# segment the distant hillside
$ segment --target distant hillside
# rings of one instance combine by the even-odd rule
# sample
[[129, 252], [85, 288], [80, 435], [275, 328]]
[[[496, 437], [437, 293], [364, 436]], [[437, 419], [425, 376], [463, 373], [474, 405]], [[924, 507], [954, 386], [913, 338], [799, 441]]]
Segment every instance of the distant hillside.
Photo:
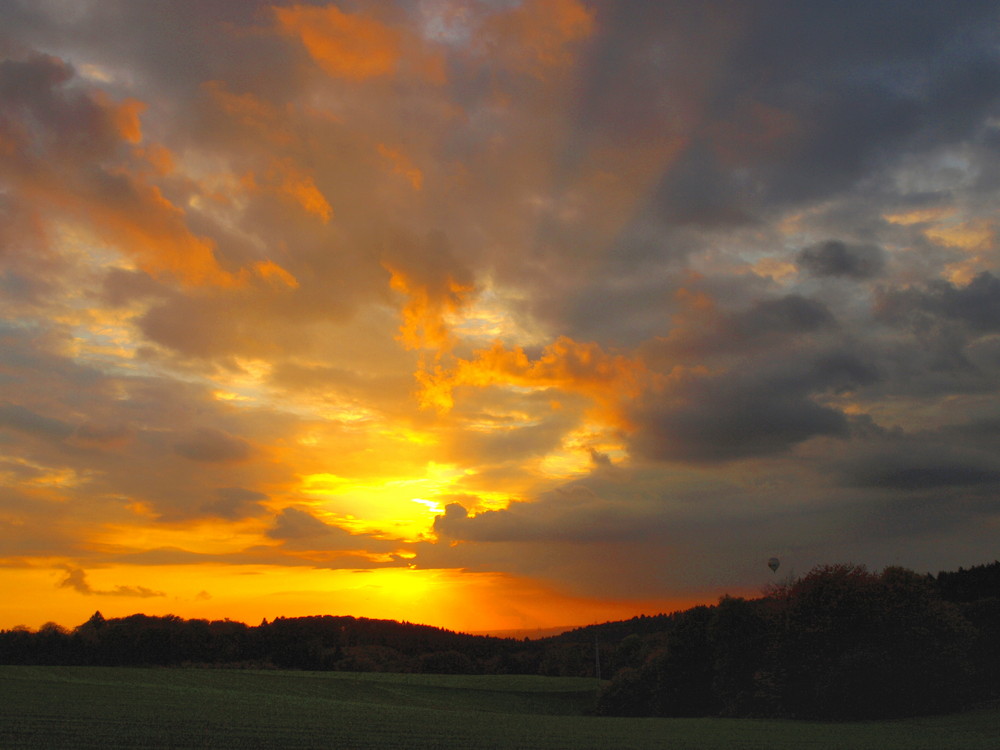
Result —
[[534, 640], [555, 636], [571, 630], [578, 626], [556, 626], [558, 627], [536, 628], [508, 629], [504, 629], [481, 631], [476, 631], [469, 634], [474, 635], [489, 636], [501, 638], [507, 638], [519, 640], [527, 639]]
[[508, 632], [511, 637], [461, 633], [407, 622], [329, 615], [277, 619], [254, 626], [228, 620], [187, 620], [174, 616], [134, 615], [106, 620], [99, 612], [71, 631], [50, 622], [35, 632], [22, 628], [0, 631], [0, 664], [133, 666], [140, 665], [446, 674], [512, 674], [604, 678], [599, 711], [610, 714], [681, 716], [796, 716], [820, 718], [871, 718], [933, 712], [1000, 698], [1000, 561], [989, 564], [924, 576], [896, 567], [875, 574], [855, 565], [822, 566], [753, 600], [725, 597], [716, 605], [587, 626], [549, 634], [539, 629]]

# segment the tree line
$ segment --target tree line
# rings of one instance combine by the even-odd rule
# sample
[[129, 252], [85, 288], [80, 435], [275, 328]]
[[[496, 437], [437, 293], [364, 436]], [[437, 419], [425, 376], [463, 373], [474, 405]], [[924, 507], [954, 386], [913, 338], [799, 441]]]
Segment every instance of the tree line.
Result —
[[71, 631], [51, 622], [34, 631], [22, 627], [0, 631], [0, 664], [139, 666], [193, 666], [473, 674], [532, 674], [604, 678], [593, 710], [604, 715], [647, 716], [755, 716], [833, 719], [883, 718], [949, 711], [1000, 698], [1000, 562], [928, 576], [893, 566], [877, 573], [852, 564], [822, 566], [797, 579], [771, 586], [759, 599], [724, 597], [715, 605], [597, 625], [538, 640], [475, 636], [412, 623], [343, 616], [281, 617], [252, 626], [229, 620], [208, 620], [138, 614], [106, 619], [99, 612]]
[[633, 663], [620, 668], [600, 695], [598, 711], [605, 714], [643, 716], [749, 716], [830, 719], [875, 719], [951, 711], [1000, 697], [1000, 562], [934, 578], [894, 566], [877, 574], [855, 565], [822, 566], [799, 579], [772, 587], [764, 597], [752, 600], [725, 597], [715, 606], [694, 608], [671, 616], [669, 625], [659, 633], [629, 642]]

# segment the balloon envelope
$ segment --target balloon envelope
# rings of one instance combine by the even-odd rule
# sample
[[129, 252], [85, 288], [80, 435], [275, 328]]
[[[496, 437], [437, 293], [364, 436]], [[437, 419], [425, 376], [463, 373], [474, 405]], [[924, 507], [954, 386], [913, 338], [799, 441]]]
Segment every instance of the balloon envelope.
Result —
[[769, 559], [767, 564], [773, 573], [779, 568], [780, 562], [778, 558], [773, 557]]

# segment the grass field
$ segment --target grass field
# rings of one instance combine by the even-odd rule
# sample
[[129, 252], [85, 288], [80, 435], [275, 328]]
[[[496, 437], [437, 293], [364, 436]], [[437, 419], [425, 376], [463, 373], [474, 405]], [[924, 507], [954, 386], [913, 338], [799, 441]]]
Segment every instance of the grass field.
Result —
[[996, 750], [1000, 745], [1000, 710], [992, 709], [955, 715], [889, 722], [828, 724], [778, 721], [713, 719], [620, 719], [580, 715], [593, 699], [593, 680], [515, 676], [496, 677], [164, 669], [0, 666], [0, 749], [23, 748], [360, 748], [567, 748], [624, 748], [760, 750], [844, 749], [901, 750]]

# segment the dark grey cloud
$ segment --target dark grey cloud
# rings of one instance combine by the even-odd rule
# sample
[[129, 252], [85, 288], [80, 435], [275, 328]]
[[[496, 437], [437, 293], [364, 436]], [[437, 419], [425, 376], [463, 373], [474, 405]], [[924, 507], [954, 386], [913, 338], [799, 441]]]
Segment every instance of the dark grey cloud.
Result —
[[235, 520], [259, 513], [262, 509], [261, 503], [267, 500], [269, 496], [264, 493], [239, 487], [225, 487], [216, 489], [216, 498], [203, 506], [204, 512], [226, 519]]
[[841, 412], [818, 403], [794, 384], [776, 382], [764, 385], [721, 378], [692, 383], [671, 401], [638, 403], [629, 415], [636, 425], [636, 432], [630, 439], [630, 446], [638, 455], [659, 460], [706, 462], [722, 461], [768, 455], [787, 451], [795, 445], [816, 436], [847, 436], [849, 423]]
[[[846, 186], [864, 172], [918, 144], [962, 137], [974, 131], [979, 121], [995, 105], [1000, 88], [995, 26], [998, 10], [992, 2], [971, 3], [959, 11], [927, 4], [917, 10], [892, 2], [864, 5], [852, 2], [823, 7], [781, 2], [757, 7], [746, 16], [751, 30], [739, 37], [727, 68], [729, 89], [717, 101], [720, 108], [740, 107], [740, 97], [748, 94], [791, 113], [804, 127], [798, 145], [771, 163], [764, 175], [771, 184], [765, 192], [784, 200], [816, 197]], [[973, 91], [958, 82], [971, 78], [978, 82]]]
[[[627, 467], [611, 467], [602, 460], [596, 460], [589, 473], [525, 500], [514, 500], [505, 509], [470, 511], [475, 499], [458, 498], [446, 505], [444, 514], [435, 517], [434, 531], [445, 540], [489, 543], [499, 548], [508, 544], [577, 546], [573, 556], [589, 557], [590, 545], [644, 544], [661, 545], [666, 549], [682, 542], [708, 523], [749, 523], [748, 508], [733, 502], [742, 490], [713, 468], [710, 477], [699, 470], [666, 468], [632, 461]], [[665, 470], [679, 480], [678, 485], [668, 489], [661, 483]], [[565, 553], [566, 548], [560, 546], [555, 555]], [[424, 548], [421, 555], [431, 555]]]
[[[998, 10], [993, 2], [975, 2], [956, 10], [926, 4], [917, 9], [892, 2], [837, 4], [836, 8], [785, 2], [754, 4], [711, 3], [695, 9], [683, 3], [667, 2], [650, 7], [623, 2], [602, 8], [601, 17], [607, 27], [595, 49], [593, 67], [580, 101], [582, 140], [597, 139], [632, 116], [676, 134], [687, 143], [679, 157], [665, 167], [656, 194], [636, 221], [649, 226], [661, 225], [661, 235], [678, 225], [720, 226], [758, 223], [779, 207], [820, 200], [856, 186], [861, 177], [878, 173], [903, 156], [972, 136], [996, 109], [1000, 96], [1000, 58], [996, 46]], [[730, 18], [729, 34], [714, 20], [721, 17]], [[660, 255], [670, 257], [670, 243], [662, 244]], [[619, 253], [630, 250], [626, 232]]]
[[[938, 542], [931, 528], [946, 519], [949, 533], [965, 534], [997, 510], [986, 503], [954, 503], [955, 498], [922, 496], [904, 501], [894, 492], [841, 487], [833, 491], [815, 486], [799, 473], [779, 481], [780, 471], [769, 474], [768, 485], [755, 486], [717, 466], [704, 470], [708, 475], [634, 464], [615, 475], [596, 473], [524, 502], [513, 503], [506, 509], [472, 514], [459, 504], [450, 505], [435, 521], [435, 530], [444, 544], [418, 545], [416, 562], [421, 566], [458, 565], [475, 570], [491, 570], [498, 564], [525, 575], [544, 576], [582, 594], [608, 596], [647, 596], [666, 588], [676, 593], [693, 591], [692, 584], [758, 588], [768, 582], [767, 558], [778, 554], [790, 576], [826, 559], [852, 559], [861, 549], [872, 564], [921, 564]], [[973, 542], [979, 551], [989, 548], [984, 537]], [[674, 476], [669, 488], [663, 483], [664, 471]]]
[[124, 306], [132, 302], [166, 295], [167, 291], [146, 272], [114, 268], [109, 270], [103, 281], [102, 298], [106, 304], [116, 307]]
[[317, 553], [317, 563], [331, 563], [322, 555], [327, 552], [338, 553], [355, 559], [354, 563], [342, 561], [332, 567], [352, 567], [365, 568], [384, 565], [395, 566], [406, 564], [398, 555], [391, 554], [384, 560], [375, 563], [368, 557], [368, 553], [396, 553], [405, 545], [396, 540], [379, 538], [366, 534], [353, 534], [341, 527], [322, 521], [308, 510], [294, 507], [286, 507], [278, 513], [272, 526], [266, 533], [269, 538], [280, 541], [286, 549]]
[[628, 441], [636, 455], [655, 460], [710, 462], [783, 454], [815, 436], [848, 437], [850, 419], [828, 400], [833, 396], [858, 395], [883, 386], [887, 376], [878, 352], [847, 337], [829, 309], [821, 302], [795, 294], [755, 302], [749, 308], [714, 319], [700, 331], [648, 345], [643, 351], [650, 365], [668, 370], [680, 362], [710, 371], [694, 371], [659, 392], [651, 391], [626, 408], [627, 419], [635, 428]]
[[59, 588], [68, 588], [85, 595], [133, 597], [142, 598], [159, 597], [166, 596], [165, 592], [155, 590], [142, 586], [134, 586], [118, 585], [111, 589], [103, 590], [94, 589], [87, 579], [85, 571], [81, 568], [73, 566], [65, 566], [66, 576], [58, 585]]
[[506, 509], [481, 511], [472, 517], [460, 503], [447, 504], [444, 515], [436, 516], [433, 528], [436, 535], [448, 539], [489, 543], [516, 542], [546, 543], [561, 542], [585, 544], [589, 542], [624, 542], [645, 537], [649, 532], [647, 515], [641, 508], [618, 506], [602, 497], [584, 483], [574, 483], [544, 494], [535, 502], [513, 502]]
[[200, 428], [174, 444], [174, 453], [196, 462], [219, 463], [238, 462], [246, 460], [251, 456], [252, 446], [245, 440], [214, 428]]
[[923, 295], [917, 294], [913, 295], [913, 305], [922, 309], [964, 322], [977, 332], [1000, 332], [1000, 279], [988, 270], [976, 275], [965, 287], [959, 287], [949, 282], [939, 281], [933, 283]]
[[285, 508], [277, 516], [274, 525], [268, 532], [268, 536], [275, 539], [288, 540], [295, 540], [331, 536], [335, 534], [341, 535], [346, 539], [349, 535], [346, 531], [325, 523], [307, 511], [296, 508]]
[[825, 276], [844, 277], [855, 279], [867, 279], [881, 274], [885, 264], [885, 254], [880, 247], [872, 245], [849, 245], [838, 240], [828, 240], [802, 249], [797, 258], [798, 265], [812, 275], [821, 277]]
[[1000, 486], [1000, 426], [996, 417], [978, 414], [963, 415], [959, 413], [951, 416], [956, 421], [937, 428], [906, 432], [899, 430], [870, 433], [849, 446], [847, 458], [832, 461], [843, 484], [850, 486], [867, 487], [908, 494], [947, 490], [955, 492], [967, 489], [973, 492]]
[[[24, 169], [42, 159], [54, 159], [66, 164], [109, 155], [115, 151], [121, 139], [111, 111], [90, 92], [70, 85], [77, 73], [70, 64], [54, 56], [35, 53], [25, 59], [7, 59], [0, 62], [0, 133], [18, 148], [6, 155], [14, 169]], [[17, 123], [30, 123], [31, 127], [17, 127]], [[111, 179], [111, 175], [103, 175], [103, 179]]]
[[939, 372], [950, 372], [973, 381], [967, 386], [957, 379], [952, 386], [959, 390], [992, 388], [996, 372], [995, 362], [991, 362], [989, 354], [990, 337], [1000, 330], [1000, 280], [990, 271], [982, 271], [964, 286], [939, 279], [917, 286], [884, 290], [878, 300], [876, 311], [878, 319], [913, 334], [928, 360], [915, 368]]
[[895, 446], [895, 450], [882, 449], [873, 455], [857, 459], [845, 473], [846, 481], [856, 486], [873, 487], [891, 491], [903, 491], [907, 492], [954, 488], [1000, 485], [1000, 463], [973, 450], [958, 450], [950, 446], [908, 440], [909, 445]]
[[0, 428], [6, 428], [51, 440], [62, 440], [70, 436], [73, 432], [72, 426], [60, 420], [41, 415], [18, 404], [0, 403]]
[[[207, 78], [239, 77], [248, 83], [254, 79], [278, 93], [282, 92], [281, 81], [288, 82], [288, 56], [279, 54], [284, 45], [277, 40], [253, 34], [253, 30], [269, 23], [268, 5], [257, 2], [234, 2], [230, 0], [180, 0], [169, 7], [138, 8], [129, 2], [83, 2], [70, 6], [10, 0], [4, 10], [10, 46], [31, 44], [41, 48], [57, 48], [113, 69], [127, 68], [145, 86], [155, 86], [174, 95], [196, 86]], [[233, 64], [238, 55], [245, 64]]]
[[809, 333], [833, 326], [835, 322], [834, 317], [824, 303], [796, 294], [791, 294], [780, 298], [761, 300], [757, 302], [748, 310], [732, 316], [728, 324], [736, 337], [751, 339], [758, 336], [775, 335], [792, 335], [802, 333]]
[[[499, 565], [524, 575], [543, 576], [581, 594], [616, 597], [653, 595], [665, 589], [677, 594], [698, 592], [698, 586], [714, 586], [718, 592], [741, 587], [757, 591], [771, 580], [765, 561], [772, 555], [779, 556], [788, 575], [799, 574], [829, 559], [854, 559], [860, 554], [874, 566], [896, 564], [934, 572], [944, 559], [945, 569], [963, 559], [988, 555], [992, 543], [989, 532], [977, 533], [985, 520], [995, 517], [998, 510], [987, 494], [977, 499], [948, 492], [901, 493], [879, 489], [840, 488], [825, 492], [799, 480], [767, 487], [730, 483], [713, 470], [716, 482], [658, 493], [637, 472], [619, 486], [580, 479], [591, 488], [591, 498], [569, 488], [565, 495], [581, 498], [575, 503], [550, 493], [501, 511], [471, 515], [457, 505], [438, 518], [435, 527], [445, 544], [418, 545], [416, 562], [422, 567], [460, 566], [475, 570], [492, 570]], [[966, 539], [968, 548], [940, 550], [944, 540]]]
[[940, 431], [950, 439], [957, 438], [965, 442], [990, 450], [996, 447], [1000, 448], [1000, 415], [987, 413], [977, 413], [967, 421], [946, 426]]
[[133, 428], [119, 421], [110, 422], [89, 420], [77, 425], [73, 435], [73, 442], [84, 446], [107, 447], [119, 444], [132, 438], [134, 434]]
[[22, 302], [33, 303], [37, 304], [40, 299], [52, 292], [52, 285], [34, 275], [30, 272], [26, 273], [18, 269], [8, 269], [0, 272], [0, 291], [7, 304]]
[[[908, 463], [900, 467], [898, 459], [871, 469], [862, 479], [865, 484], [886, 489], [915, 490], [944, 487], [958, 487], [987, 484], [994, 485], [1000, 483], [1000, 469], [961, 463], [947, 463], [940, 460], [932, 462]], [[890, 463], [898, 464], [893, 467]]]
[[168, 300], [152, 306], [146, 311], [139, 322], [142, 332], [148, 340], [189, 357], [210, 358], [238, 354], [261, 356], [269, 348], [267, 340], [253, 333], [267, 331], [260, 318], [261, 309], [247, 304], [236, 295], [233, 300], [211, 299], [192, 299], [174, 294]]
[[653, 211], [655, 216], [668, 225], [692, 225], [718, 227], [735, 226], [751, 223], [753, 219], [746, 197], [753, 190], [748, 190], [742, 174], [734, 174], [719, 163], [707, 144], [698, 143], [689, 148], [671, 167], [662, 180], [656, 195]]

